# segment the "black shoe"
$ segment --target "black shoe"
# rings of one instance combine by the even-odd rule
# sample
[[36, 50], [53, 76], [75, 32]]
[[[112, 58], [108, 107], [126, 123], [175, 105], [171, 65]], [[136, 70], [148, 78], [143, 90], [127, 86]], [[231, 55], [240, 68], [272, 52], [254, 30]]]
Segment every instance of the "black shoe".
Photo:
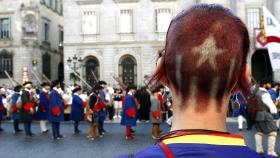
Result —
[[2, 128], [0, 128], [0, 132], [4, 131], [4, 129]]
[[82, 132], [79, 130], [75, 130], [75, 132], [73, 133], [78, 134]]
[[49, 132], [48, 128], [46, 131], [42, 131], [42, 134], [45, 134]]
[[244, 129], [239, 129], [239, 131], [242, 131]]
[[58, 137], [56, 138], [61, 139], [65, 137], [62, 135], [58, 135]]
[[20, 129], [17, 129], [16, 132], [22, 132], [24, 130]]
[[106, 133], [108, 132], [104, 129], [102, 129], [102, 133]]

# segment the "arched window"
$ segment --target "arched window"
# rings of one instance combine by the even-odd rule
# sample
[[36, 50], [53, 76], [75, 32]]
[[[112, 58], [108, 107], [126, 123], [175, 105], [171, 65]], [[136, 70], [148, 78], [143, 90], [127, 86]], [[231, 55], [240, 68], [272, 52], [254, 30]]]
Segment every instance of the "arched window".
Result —
[[132, 84], [136, 84], [137, 82], [137, 65], [136, 60], [133, 56], [129, 55], [126, 55], [122, 57], [119, 62], [119, 76], [126, 85]]
[[85, 61], [85, 73], [86, 77], [85, 75], [87, 82], [91, 85], [92, 85], [99, 80], [100, 76], [100, 69], [99, 62], [97, 58], [93, 56], [90, 56], [85, 59], [86, 63]]
[[50, 54], [46, 53], [44, 55], [43, 53], [42, 60], [42, 70], [43, 74], [47, 76], [50, 80], [51, 76], [51, 58]]
[[1, 51], [0, 52], [0, 78], [7, 78], [7, 76], [6, 76], [4, 71], [6, 70], [11, 77], [13, 76], [13, 55], [6, 50], [5, 49]]

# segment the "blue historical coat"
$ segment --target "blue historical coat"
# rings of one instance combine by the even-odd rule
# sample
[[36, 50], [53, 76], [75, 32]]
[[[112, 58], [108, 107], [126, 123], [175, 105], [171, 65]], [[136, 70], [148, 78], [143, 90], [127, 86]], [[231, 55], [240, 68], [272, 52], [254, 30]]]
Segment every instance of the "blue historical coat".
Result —
[[[100, 121], [104, 121], [106, 119], [107, 111], [103, 109], [101, 109], [98, 113], [98, 120]], [[105, 92], [101, 90], [99, 93], [99, 96], [100, 100], [98, 101], [103, 102], [104, 102], [104, 105], [106, 101], [105, 96], [106, 96]]]
[[84, 111], [83, 104], [84, 104], [82, 99], [76, 94], [73, 95], [71, 110], [70, 117], [71, 120], [78, 121], [82, 121], [84, 118]]
[[[2, 95], [0, 93], [0, 106], [1, 106], [0, 109], [2, 108], [3, 110], [4, 108], [4, 107], [2, 99]], [[0, 122], [3, 118], [3, 114], [4, 115], [2, 110], [0, 110], [0, 116]]]
[[271, 98], [273, 101], [274, 103], [278, 97], [277, 93], [274, 89], [270, 88], [272, 89], [268, 90], [269, 94], [270, 94]]
[[[243, 138], [236, 137], [229, 134], [221, 135], [193, 134], [192, 135], [176, 136], [172, 138], [168, 138], [163, 141], [171, 152], [174, 157], [179, 158], [275, 158], [272, 156], [264, 155], [262, 156], [253, 150], [246, 146]], [[135, 158], [168, 158], [163, 150], [158, 143], [153, 146], [133, 154]], [[133, 157], [130, 155], [124, 155], [117, 158], [128, 158]]]
[[246, 117], [247, 115], [247, 106], [246, 102], [247, 103], [245, 99], [241, 93], [242, 92], [240, 92], [235, 95], [237, 96], [235, 96], [237, 101], [240, 105], [239, 109], [235, 111], [234, 112], [234, 116], [236, 117], [240, 115], [243, 115], [241, 116]]
[[[50, 94], [50, 103], [49, 114], [48, 118], [49, 116], [49, 121], [52, 122], [59, 122], [64, 121], [64, 110], [63, 101], [61, 96], [56, 90], [52, 90]], [[60, 115], [56, 116], [53, 114], [52, 109], [56, 107], [58, 107], [60, 110]]]
[[[136, 126], [137, 116], [136, 112], [137, 110], [136, 105], [132, 97], [132, 95], [128, 94], [125, 97], [123, 110], [122, 115], [121, 121], [121, 125], [130, 126]], [[133, 108], [135, 112], [135, 117], [128, 117], [127, 114], [127, 110], [131, 109], [132, 108]]]
[[40, 93], [40, 102], [38, 106], [38, 110], [37, 111], [36, 116], [38, 120], [48, 120], [49, 110], [50, 102], [50, 98], [49, 94], [45, 92], [42, 90]]
[[[16, 93], [15, 93], [13, 94], [11, 100], [12, 98], [12, 106], [11, 104], [12, 107], [10, 108], [14, 108], [13, 107], [18, 105], [16, 105], [18, 98], [19, 100], [20, 94]], [[15, 120], [19, 120], [19, 111], [13, 111], [12, 114], [12, 119]]]

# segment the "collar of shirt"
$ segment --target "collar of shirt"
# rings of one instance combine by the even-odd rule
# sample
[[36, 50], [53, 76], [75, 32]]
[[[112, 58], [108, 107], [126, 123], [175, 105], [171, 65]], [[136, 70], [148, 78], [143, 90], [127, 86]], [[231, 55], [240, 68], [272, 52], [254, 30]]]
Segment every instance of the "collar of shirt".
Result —
[[243, 137], [239, 135], [235, 135], [227, 133], [211, 131], [209, 132], [186, 132], [178, 131], [167, 135], [168, 136], [163, 137], [162, 142], [164, 142], [166, 144], [178, 144], [182, 143], [187, 144], [201, 144], [220, 145], [239, 146], [246, 146], [245, 142]]

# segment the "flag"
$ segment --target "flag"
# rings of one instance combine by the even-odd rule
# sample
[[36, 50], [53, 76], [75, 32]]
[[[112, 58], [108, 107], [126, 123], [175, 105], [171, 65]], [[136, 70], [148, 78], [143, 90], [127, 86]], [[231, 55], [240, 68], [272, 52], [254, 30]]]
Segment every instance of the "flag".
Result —
[[271, 63], [272, 68], [274, 73], [277, 73], [275, 74], [274, 75], [274, 79], [279, 81], [280, 80], [279, 76], [280, 68], [280, 25], [279, 23], [274, 16], [270, 13], [266, 7], [263, 7], [264, 26], [265, 33], [267, 41], [267, 46]]

